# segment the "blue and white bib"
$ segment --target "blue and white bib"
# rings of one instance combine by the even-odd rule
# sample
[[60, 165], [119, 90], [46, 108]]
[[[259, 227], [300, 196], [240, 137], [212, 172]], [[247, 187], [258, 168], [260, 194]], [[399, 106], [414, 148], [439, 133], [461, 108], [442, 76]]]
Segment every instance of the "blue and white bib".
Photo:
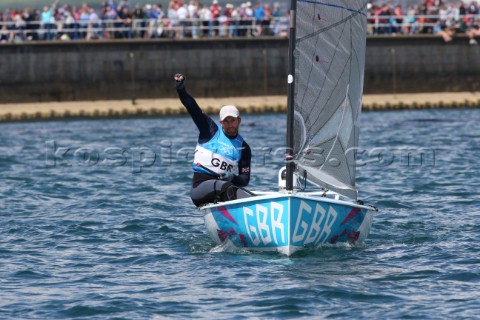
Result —
[[207, 142], [202, 144], [198, 143], [195, 150], [194, 161], [192, 165], [194, 172], [211, 174], [215, 173], [220, 175], [229, 172], [238, 173], [238, 164], [241, 158], [242, 153], [243, 139], [240, 135], [233, 139], [228, 138], [223, 131], [222, 127], [218, 124], [218, 129], [215, 135]]

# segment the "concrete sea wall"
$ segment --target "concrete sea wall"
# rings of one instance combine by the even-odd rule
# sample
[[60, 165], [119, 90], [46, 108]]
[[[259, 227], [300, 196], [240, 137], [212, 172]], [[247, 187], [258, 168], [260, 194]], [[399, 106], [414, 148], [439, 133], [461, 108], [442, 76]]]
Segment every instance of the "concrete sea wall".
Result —
[[[4, 103], [62, 101], [114, 100], [131, 99], [161, 99], [175, 97], [172, 78], [176, 72], [186, 73], [190, 92], [197, 97], [262, 96], [286, 94], [287, 39], [256, 38], [252, 39], [228, 39], [119, 41], [109, 42], [45, 42], [18, 44], [5, 44], [0, 46], [0, 95]], [[467, 38], [459, 37], [446, 44], [440, 37], [430, 36], [413, 37], [370, 37], [367, 42], [364, 94], [430, 92], [443, 92], [480, 91], [480, 46], [469, 46]]]

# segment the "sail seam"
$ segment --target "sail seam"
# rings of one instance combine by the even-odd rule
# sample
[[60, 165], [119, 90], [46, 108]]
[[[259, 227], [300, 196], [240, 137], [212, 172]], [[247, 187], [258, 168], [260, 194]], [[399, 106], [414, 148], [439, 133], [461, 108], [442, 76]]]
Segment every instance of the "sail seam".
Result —
[[[349, 10], [354, 12], [354, 14], [350, 15], [335, 23], [327, 27], [318, 30], [318, 31], [314, 32], [296, 40], [296, 44], [303, 42], [303, 41], [322, 33], [331, 29], [338, 26], [338, 25], [342, 24], [351, 19], [356, 17], [359, 13], [366, 16], [365, 14], [357, 11]], [[306, 1], [298, 0], [301, 2], [312, 3], [335, 7], [346, 9], [346, 8], [340, 6], [324, 4], [323, 3], [319, 3], [312, 1]], [[366, 5], [365, 3], [365, 5], [359, 10], [363, 10]]]
[[[325, 83], [325, 82], [329, 75], [333, 62], [338, 51], [337, 49], [340, 43], [345, 29], [345, 24], [342, 29], [342, 31], [335, 46], [335, 52], [331, 59], [329, 63], [328, 68], [325, 73], [325, 76], [321, 85], [322, 89]], [[328, 104], [338, 84], [338, 80], [337, 82], [333, 88], [325, 104]], [[321, 89], [317, 96], [315, 99], [314, 104], [315, 105], [317, 104], [322, 92]], [[321, 116], [324, 109], [322, 107], [322, 110], [318, 115], [313, 123], [316, 123]], [[329, 121], [329, 119], [335, 114], [331, 114], [328, 118], [325, 122], [325, 123]], [[310, 119], [310, 113], [309, 116], [304, 120], [307, 121]], [[304, 96], [306, 93], [305, 91]], [[313, 65], [312, 68], [313, 70]], [[343, 75], [343, 70], [342, 73]]]
[[[329, 159], [337, 142], [338, 141], [340, 145], [343, 152], [345, 153], [345, 149], [340, 140], [338, 139], [340, 130], [342, 129], [342, 127], [344, 120], [346, 108], [346, 104], [349, 99], [348, 98], [349, 85], [347, 85], [347, 88], [345, 98], [343, 101], [343, 109], [341, 119], [341, 121], [337, 129], [337, 132], [334, 138], [334, 140], [330, 149], [328, 152], [326, 159]], [[326, 160], [325, 162], [320, 168], [321, 171], [327, 162]]]
[[312, 0], [298, 0], [298, 2], [302, 2], [316, 4], [342, 9], [359, 14], [366, 16], [366, 15], [362, 10], [364, 7], [361, 8], [357, 10], [358, 9], [353, 9], [346, 7], [338, 5], [330, 4], [316, 1]]
[[[312, 67], [310, 69], [309, 74], [307, 78], [307, 83], [310, 83], [310, 79], [312, 72], [314, 68], [313, 64]], [[302, 106], [307, 92], [308, 90], [308, 85], [307, 85], [304, 93], [302, 99], [301, 104]], [[321, 40], [317, 36], [314, 48], [317, 48], [318, 41]], [[315, 21], [315, 19], [316, 7], [313, 16], [312, 14], [312, 24], [314, 24], [313, 21]], [[329, 65], [329, 69], [331, 65], [331, 63], [330, 62]]]

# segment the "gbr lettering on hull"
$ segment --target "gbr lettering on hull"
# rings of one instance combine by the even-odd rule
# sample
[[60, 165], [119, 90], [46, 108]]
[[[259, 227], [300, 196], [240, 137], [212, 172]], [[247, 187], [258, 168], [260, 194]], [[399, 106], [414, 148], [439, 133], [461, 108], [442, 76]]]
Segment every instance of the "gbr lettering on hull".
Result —
[[265, 205], [257, 204], [253, 207], [244, 206], [243, 209], [245, 225], [249, 239], [254, 246], [283, 245], [287, 245], [287, 240], [286, 225], [284, 221], [285, 208], [287, 207], [282, 204], [277, 202], [271, 202]]
[[[337, 218], [338, 214], [332, 206], [324, 204], [316, 203], [314, 212], [312, 217], [313, 208], [306, 202], [302, 200], [299, 207], [292, 239], [293, 244], [300, 243], [304, 245], [313, 244], [314, 245], [325, 242], [330, 237], [332, 230], [332, 226]], [[328, 210], [324, 207], [328, 207]]]
[[[250, 242], [255, 246], [279, 246], [288, 245], [288, 231], [286, 228], [288, 224], [288, 217], [283, 215], [288, 214], [288, 209], [286, 205], [275, 202], [271, 202], [267, 204], [257, 204], [253, 206], [247, 206], [243, 207], [245, 226]], [[297, 219], [291, 224], [295, 226], [292, 236], [292, 244], [305, 245], [313, 244], [314, 245], [327, 241], [332, 232], [332, 227], [338, 215], [337, 211], [330, 205], [322, 204], [315, 204], [314, 208], [306, 202], [302, 200], [300, 204], [296, 215]]]

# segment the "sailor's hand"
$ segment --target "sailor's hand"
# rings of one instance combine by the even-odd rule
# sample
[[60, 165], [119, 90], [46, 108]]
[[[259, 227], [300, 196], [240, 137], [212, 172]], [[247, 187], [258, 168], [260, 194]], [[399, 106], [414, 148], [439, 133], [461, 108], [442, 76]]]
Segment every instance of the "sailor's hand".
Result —
[[228, 173], [223, 174], [221, 178], [221, 180], [230, 182], [234, 179], [235, 175], [231, 172], [226, 172]]
[[176, 82], [176, 88], [178, 89], [182, 89], [184, 88], [185, 76], [183, 74], [177, 73], [176, 75], [175, 73], [174, 79]]

